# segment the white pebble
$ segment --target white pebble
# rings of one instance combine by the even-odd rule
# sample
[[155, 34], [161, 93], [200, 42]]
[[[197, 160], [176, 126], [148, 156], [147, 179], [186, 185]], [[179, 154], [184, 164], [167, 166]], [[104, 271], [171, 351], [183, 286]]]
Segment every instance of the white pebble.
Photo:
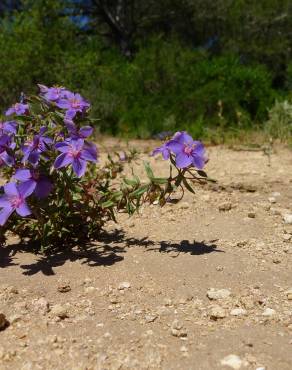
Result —
[[227, 356], [220, 361], [221, 363], [221, 365], [230, 367], [231, 368], [237, 370], [241, 368], [242, 366], [246, 366], [246, 362], [241, 360], [239, 356], [232, 354]]

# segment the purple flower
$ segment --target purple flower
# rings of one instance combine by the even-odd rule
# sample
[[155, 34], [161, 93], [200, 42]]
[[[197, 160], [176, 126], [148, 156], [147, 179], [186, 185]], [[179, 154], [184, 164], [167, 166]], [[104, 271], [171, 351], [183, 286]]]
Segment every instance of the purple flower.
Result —
[[204, 145], [199, 141], [195, 141], [190, 135], [183, 131], [184, 132], [178, 132], [174, 135], [173, 139], [168, 142], [168, 146], [175, 155], [175, 159], [177, 167], [181, 168], [185, 168], [191, 165], [199, 169], [203, 168], [206, 162], [206, 155]]
[[26, 183], [22, 183], [18, 185], [12, 182], [4, 185], [4, 194], [0, 198], [0, 208], [2, 208], [0, 212], [0, 225], [3, 226], [7, 220], [14, 211], [19, 215], [23, 217], [30, 215], [31, 211], [28, 206], [25, 199], [33, 192], [33, 188], [31, 184]]
[[206, 162], [206, 156], [205, 149], [203, 145], [200, 141], [195, 141], [190, 135], [183, 131], [175, 133], [171, 140], [170, 140], [165, 143], [160, 147], [156, 148], [151, 154], [154, 155], [161, 153], [164, 159], [169, 159], [171, 153], [175, 154], [175, 161], [178, 168], [185, 168], [191, 165], [199, 169], [203, 168]]
[[93, 131], [93, 128], [89, 126], [84, 126], [79, 129], [76, 126], [73, 122], [66, 121], [65, 124], [68, 130], [69, 134], [72, 139], [85, 139], [91, 135]]
[[169, 160], [170, 154], [170, 149], [168, 145], [169, 143], [167, 142], [165, 143], [161, 146], [153, 150], [152, 154], [153, 156], [160, 153], [162, 154], [163, 159], [167, 160], [168, 158]]
[[12, 142], [10, 137], [8, 135], [4, 134], [1, 136], [0, 137], [0, 167], [2, 167], [5, 165], [9, 166], [9, 167], [13, 166], [15, 162], [14, 158], [11, 154], [10, 151], [14, 149], [15, 147], [15, 143]]
[[97, 150], [96, 146], [92, 143], [88, 143], [81, 139], [73, 140], [68, 141], [64, 141], [56, 144], [55, 148], [62, 153], [57, 157], [53, 166], [57, 169], [68, 166], [72, 164], [73, 170], [78, 177], [82, 177], [86, 170], [87, 161], [97, 162]]
[[8, 153], [6, 150], [2, 150], [4, 151], [0, 151], [0, 168], [6, 165], [7, 166], [12, 167], [14, 165], [15, 161], [13, 156], [9, 154]]
[[85, 100], [84, 100], [80, 94], [75, 94], [71, 92], [68, 92], [65, 99], [60, 99], [56, 104], [59, 108], [64, 109], [66, 110], [65, 119], [66, 120], [71, 121], [75, 117], [78, 112], [83, 113], [86, 109], [90, 107], [90, 104]]
[[5, 134], [16, 134], [17, 130], [17, 123], [15, 121], [11, 121], [1, 122], [0, 120], [0, 135]]
[[0, 137], [0, 151], [6, 150], [9, 146], [11, 142], [11, 138], [6, 134], [2, 134]]
[[47, 129], [44, 126], [40, 128], [40, 133], [34, 136], [32, 140], [28, 142], [25, 143], [22, 148], [23, 154], [24, 152], [23, 162], [28, 161], [32, 164], [35, 165], [37, 164], [40, 158], [41, 153], [45, 152], [53, 141], [52, 139], [44, 135]]
[[14, 114], [19, 115], [23, 115], [27, 113], [29, 109], [29, 105], [28, 104], [16, 103], [7, 110], [5, 114], [7, 116]]
[[38, 170], [34, 169], [18, 169], [13, 177], [22, 183], [27, 184], [27, 186], [31, 186], [33, 189], [34, 194], [39, 198], [44, 198], [48, 196], [52, 189], [52, 184], [47, 177], [41, 174]]
[[63, 87], [54, 86], [54, 87], [49, 88], [44, 85], [38, 85], [42, 95], [43, 93], [44, 97], [46, 100], [55, 102], [59, 100], [60, 99], [64, 99], [70, 92]]

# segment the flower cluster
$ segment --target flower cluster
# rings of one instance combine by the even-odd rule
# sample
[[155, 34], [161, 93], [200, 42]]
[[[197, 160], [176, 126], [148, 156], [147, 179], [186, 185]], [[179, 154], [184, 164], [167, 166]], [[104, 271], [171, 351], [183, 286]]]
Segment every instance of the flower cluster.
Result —
[[168, 160], [173, 153], [175, 160], [176, 166], [181, 169], [187, 168], [191, 166], [196, 168], [200, 170], [203, 169], [207, 160], [206, 152], [203, 144], [199, 141], [194, 140], [189, 134], [183, 131], [175, 133], [171, 139], [166, 142], [161, 146], [155, 149], [152, 154], [155, 155], [161, 152], [163, 159]]
[[0, 162], [1, 174], [8, 180], [6, 184], [0, 187], [0, 244], [5, 243], [5, 234], [8, 230], [20, 237], [22, 241], [34, 244], [36, 249], [43, 252], [55, 249], [74, 247], [96, 239], [106, 222], [114, 220], [116, 211], [125, 212], [130, 215], [137, 211], [142, 204], [155, 202], [162, 206], [170, 200], [173, 192], [184, 194], [184, 188], [194, 193], [193, 184], [205, 182], [208, 176], [201, 170], [206, 162], [206, 153], [202, 143], [194, 140], [185, 132], [178, 132], [169, 140], [154, 150], [153, 154], [161, 153], [164, 159], [170, 159], [170, 172], [168, 177], [156, 177], [149, 163], [144, 163], [147, 176], [147, 182], [142, 183], [138, 177], [126, 178], [123, 172], [125, 166], [129, 165], [132, 160], [137, 160], [137, 150], [126, 152], [120, 151], [108, 153], [107, 161], [102, 165], [96, 166], [99, 157], [97, 147], [89, 138], [93, 133], [88, 116], [90, 104], [80, 95], [58, 86], [50, 87], [39, 85], [40, 91], [38, 96], [22, 96], [20, 102], [15, 104], [5, 112], [7, 118], [0, 122]]
[[[44, 115], [33, 115], [29, 101], [16, 103], [6, 111], [5, 116], [13, 116], [13, 120], [0, 122], [0, 167], [10, 167], [10, 173], [12, 181], [3, 186], [3, 193], [0, 197], [0, 225], [3, 226], [14, 211], [20, 216], [24, 217], [32, 214], [32, 211], [26, 202], [26, 198], [33, 197], [40, 199], [48, 198], [54, 187], [53, 180], [55, 171], [63, 170], [70, 171], [80, 179], [85, 173], [88, 162], [97, 162], [98, 156], [97, 147], [86, 139], [93, 133], [93, 128], [89, 126], [80, 126], [73, 121], [85, 116], [91, 105], [80, 96], [62, 87], [53, 87], [49, 88], [40, 84], [40, 94], [39, 98], [45, 108]], [[58, 108], [63, 116], [63, 129], [59, 129], [59, 125], [52, 121], [44, 119], [45, 113]]]

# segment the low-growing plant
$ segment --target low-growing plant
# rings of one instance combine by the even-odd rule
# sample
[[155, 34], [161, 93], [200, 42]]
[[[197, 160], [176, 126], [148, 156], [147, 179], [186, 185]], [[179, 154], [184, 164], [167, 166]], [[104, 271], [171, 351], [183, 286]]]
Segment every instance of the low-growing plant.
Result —
[[205, 149], [201, 142], [193, 140], [191, 136], [185, 132], [179, 132], [153, 151], [153, 155], [161, 153], [164, 159], [170, 161], [170, 172], [168, 177], [156, 177], [148, 162], [145, 166], [148, 181], [144, 183], [133, 173], [131, 179], [123, 175], [124, 164], [136, 157], [136, 152], [122, 153], [109, 153], [105, 164], [99, 164], [99, 153], [96, 144], [88, 139], [93, 132], [88, 115], [90, 104], [81, 95], [69, 91], [62, 87], [49, 88], [40, 84], [40, 94], [36, 96], [22, 96], [20, 101], [5, 111], [10, 120], [0, 123], [0, 164], [3, 176], [9, 181], [0, 189], [0, 241], [5, 244], [5, 233], [9, 231], [17, 235], [24, 241], [33, 243], [37, 251], [45, 252], [57, 248], [68, 248], [97, 238], [106, 221], [115, 220], [116, 212], [125, 212], [130, 215], [137, 211], [141, 204], [157, 202], [162, 206], [171, 199], [172, 193], [178, 189], [193, 191], [191, 183], [205, 181], [207, 176], [203, 169], [207, 159]]
[[265, 125], [265, 129], [269, 136], [273, 138], [279, 139], [283, 141], [291, 140], [292, 132], [292, 103], [286, 100], [281, 102], [280, 101], [276, 101], [273, 107], [269, 111], [269, 118]]

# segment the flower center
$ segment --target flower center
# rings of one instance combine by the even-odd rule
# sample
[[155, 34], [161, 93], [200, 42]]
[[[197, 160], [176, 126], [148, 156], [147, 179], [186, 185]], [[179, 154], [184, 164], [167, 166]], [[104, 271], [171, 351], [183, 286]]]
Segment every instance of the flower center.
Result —
[[184, 148], [183, 150], [186, 155], [190, 156], [192, 154], [194, 147], [194, 145], [184, 144]]
[[81, 150], [79, 149], [75, 149], [71, 147], [70, 152], [69, 150], [69, 154], [72, 158], [76, 159], [80, 158], [81, 154]]
[[22, 197], [18, 196], [14, 196], [13, 198], [12, 196], [11, 202], [11, 206], [14, 208], [18, 208], [23, 202], [23, 201]]
[[74, 98], [72, 99], [71, 100], [71, 104], [72, 108], [77, 109], [80, 107], [80, 101], [78, 99]]

